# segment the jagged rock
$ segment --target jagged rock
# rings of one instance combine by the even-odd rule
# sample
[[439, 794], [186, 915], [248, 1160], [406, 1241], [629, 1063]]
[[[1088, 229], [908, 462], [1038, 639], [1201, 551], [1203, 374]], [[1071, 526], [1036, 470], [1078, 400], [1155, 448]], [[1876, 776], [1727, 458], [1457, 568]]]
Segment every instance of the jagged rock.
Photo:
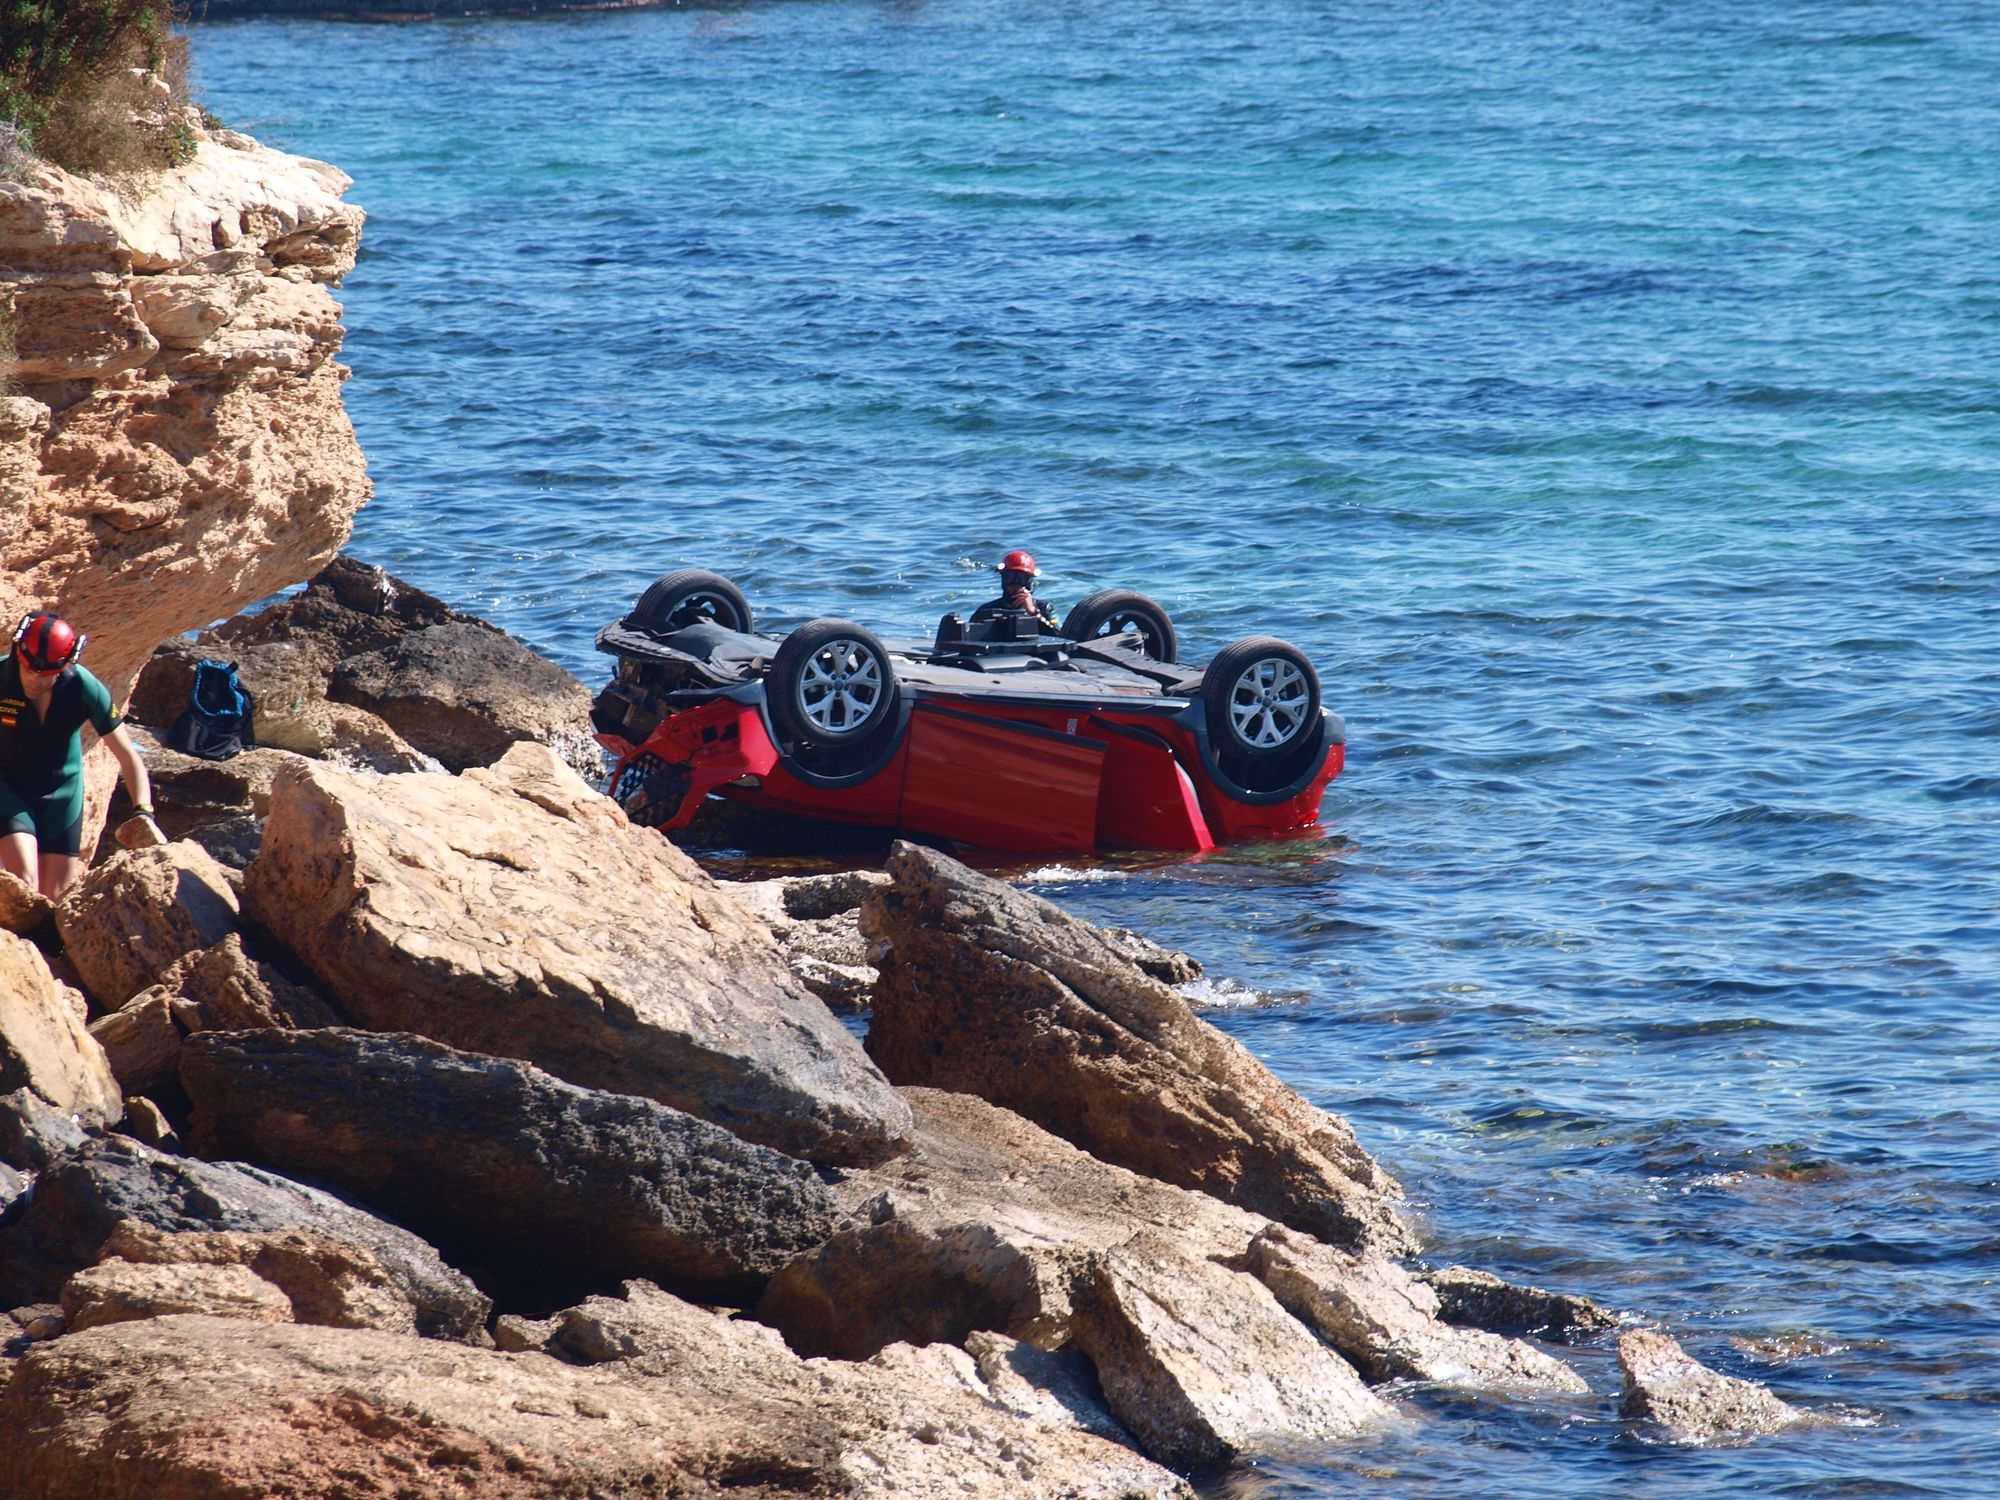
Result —
[[1041, 1425], [1073, 1425], [1129, 1447], [1133, 1441], [1104, 1404], [1096, 1375], [1088, 1359], [1076, 1350], [1047, 1351], [992, 1331], [978, 1331], [967, 1336], [964, 1346], [986, 1398]]
[[10, 1475], [21, 1493], [42, 1500], [90, 1500], [138, 1493], [173, 1500], [219, 1495], [460, 1494], [487, 1500], [541, 1500], [558, 1495], [634, 1500], [665, 1496], [905, 1496], [920, 1500], [977, 1495], [1027, 1500], [1191, 1497], [1175, 1476], [1089, 1434], [1036, 1427], [971, 1396], [865, 1368], [807, 1366], [790, 1358], [773, 1335], [686, 1306], [656, 1313], [650, 1352], [586, 1369], [538, 1356], [451, 1348], [382, 1332], [250, 1324], [191, 1315], [115, 1325], [30, 1349], [0, 1396], [0, 1428], [9, 1434]]
[[58, 1110], [78, 1117], [88, 1127], [109, 1125], [122, 1111], [122, 1095], [101, 1048], [90, 1036], [35, 946], [10, 932], [0, 931], [0, 1092], [27, 1088]]
[[[233, 933], [214, 946], [185, 955], [163, 974], [161, 984], [192, 1008], [193, 1025], [183, 1023], [186, 1030], [250, 1030], [268, 1028], [312, 1029], [340, 1024], [336, 1012], [314, 990], [287, 978], [274, 966], [251, 955], [241, 934]], [[188, 1013], [177, 1007], [177, 1017]]]
[[193, 161], [120, 193], [37, 162], [0, 183], [0, 268], [14, 293], [22, 412], [1, 425], [0, 509], [34, 519], [0, 537], [0, 616], [52, 599], [92, 635], [91, 666], [120, 697], [157, 642], [235, 611], [310, 574], [332, 556], [368, 491], [362, 456], [340, 404], [338, 307], [320, 285], [351, 265], [361, 213], [339, 201], [348, 180], [332, 168], [261, 148], [246, 137], [201, 137]]
[[243, 1265], [139, 1265], [123, 1260], [109, 1260], [73, 1275], [62, 1289], [61, 1302], [72, 1333], [107, 1324], [190, 1313], [270, 1323], [291, 1321], [291, 1304], [284, 1294]]
[[31, 935], [53, 918], [54, 904], [32, 886], [8, 872], [0, 871], [0, 928], [21, 936]]
[[418, 1308], [378, 1257], [365, 1246], [303, 1230], [260, 1232], [173, 1232], [130, 1221], [119, 1225], [104, 1243], [100, 1267], [115, 1260], [146, 1266], [242, 1267], [278, 1290], [285, 1297], [291, 1321], [339, 1328], [372, 1328], [415, 1335], [421, 1326]]
[[178, 1135], [164, 1114], [152, 1100], [142, 1096], [128, 1096], [125, 1101], [125, 1112], [119, 1127], [122, 1132], [147, 1145], [163, 1151], [176, 1152], [181, 1148]]
[[156, 985], [135, 996], [124, 1007], [92, 1023], [88, 1033], [99, 1044], [122, 1091], [134, 1094], [150, 1093], [175, 1075], [181, 1046], [181, 1031], [175, 1022], [168, 990]]
[[1524, 1334], [1564, 1343], [1575, 1343], [1618, 1327], [1618, 1316], [1584, 1297], [1508, 1283], [1495, 1275], [1465, 1267], [1451, 1266], [1416, 1273], [1439, 1299], [1439, 1315], [1444, 1321], [1504, 1334]]
[[1412, 1379], [1454, 1386], [1529, 1388], [1583, 1394], [1588, 1385], [1566, 1365], [1530, 1345], [1481, 1330], [1455, 1327], [1438, 1321], [1436, 1294], [1402, 1267], [1380, 1256], [1359, 1256], [1321, 1244], [1275, 1225], [1252, 1241], [1247, 1264], [1287, 1310], [1318, 1333], [1372, 1381]]
[[[31, 1180], [12, 1166], [0, 1160], [0, 1220], [4, 1220], [8, 1212], [29, 1190]], [[0, 1336], [4, 1336], [4, 1330], [0, 1330]]]
[[1168, 948], [1143, 934], [1127, 928], [1109, 927], [1099, 929], [1107, 940], [1124, 956], [1146, 974], [1168, 985], [1184, 984], [1202, 976], [1205, 969], [1200, 962], [1184, 952]]
[[591, 740], [588, 724], [591, 694], [575, 677], [491, 625], [466, 619], [419, 630], [382, 649], [343, 661], [329, 679], [328, 696], [375, 714], [411, 744], [454, 771], [493, 763], [517, 742], [530, 741], [565, 748]]
[[541, 746], [517, 745], [498, 765], [457, 776], [407, 775], [367, 778], [304, 762], [278, 781], [262, 850], [245, 877], [248, 911], [301, 958], [352, 1021], [376, 1030], [409, 1030], [456, 1047], [530, 1062], [578, 1086], [647, 1097], [721, 1125], [744, 1138], [828, 1165], [862, 1165], [895, 1153], [909, 1129], [908, 1109], [841, 1026], [792, 979], [768, 934], [669, 842], [638, 828]]
[[493, 1331], [496, 1348], [504, 1352], [546, 1352], [560, 1325], [560, 1318], [533, 1319], [513, 1314], [504, 1314], [495, 1319]]
[[22, 1087], [0, 1097], [0, 1161], [25, 1171], [38, 1172], [63, 1155], [81, 1146], [87, 1138], [75, 1115], [55, 1107], [31, 1088]]
[[1620, 1336], [1617, 1355], [1625, 1377], [1620, 1413], [1626, 1420], [1654, 1422], [1674, 1441], [1694, 1443], [1767, 1434], [1810, 1420], [1808, 1414], [1788, 1404], [1755, 1383], [1714, 1372], [1692, 1359], [1671, 1336], [1656, 1331], [1634, 1330]]
[[1026, 1116], [1107, 1161], [1214, 1195], [1332, 1242], [1394, 1254], [1412, 1251], [1416, 1241], [1391, 1204], [1401, 1190], [1359, 1146], [1345, 1122], [1308, 1104], [1233, 1041], [1199, 1018], [1170, 987], [1144, 973], [1097, 930], [1047, 902], [988, 878], [932, 850], [899, 842], [888, 863], [896, 884], [861, 909], [862, 932], [884, 945], [867, 1050], [895, 1082], [972, 1092]]
[[855, 914], [861, 904], [889, 884], [887, 875], [872, 871], [852, 871], [823, 876], [793, 877], [732, 885], [727, 889], [770, 928], [798, 981], [836, 1012], [856, 1014], [870, 1007], [876, 974]]
[[364, 1249], [376, 1258], [417, 1310], [419, 1330], [431, 1338], [482, 1339], [490, 1303], [459, 1273], [446, 1266], [433, 1249], [413, 1235], [319, 1191], [246, 1165], [200, 1162], [162, 1153], [126, 1137], [91, 1140], [40, 1172], [28, 1203], [0, 1231], [0, 1305], [53, 1297], [72, 1273], [96, 1262], [107, 1241], [125, 1220], [169, 1231], [237, 1230], [251, 1232], [303, 1230]]
[[[1058, 1396], [1019, 1417], [986, 1387], [973, 1360], [957, 1348], [892, 1346], [864, 1364], [795, 1358], [771, 1330], [689, 1306], [642, 1282], [630, 1282], [620, 1298], [595, 1297], [562, 1313], [552, 1346], [575, 1360], [702, 1387], [729, 1400], [783, 1398], [808, 1422], [839, 1421], [833, 1466], [841, 1481], [858, 1493], [1036, 1495], [1105, 1495], [1182, 1496], [1179, 1481], [1129, 1452], [1084, 1432]], [[1026, 1363], [1010, 1372], [1018, 1382], [1037, 1367]]]
[[1093, 1259], [1072, 1320], [1076, 1343], [1092, 1360], [1111, 1410], [1151, 1456], [1177, 1467], [1198, 1467], [1274, 1441], [1344, 1439], [1388, 1418], [1391, 1410], [1344, 1360], [1288, 1315], [1262, 1283], [1209, 1261], [1190, 1260], [1164, 1239], [1143, 1233]]
[[1093, 1254], [1121, 1245], [1138, 1229], [1149, 1229], [1195, 1258], [1239, 1261], [1268, 1221], [1210, 1198], [1103, 1163], [1019, 1117], [968, 1095], [912, 1088], [904, 1092], [916, 1121], [912, 1148], [906, 1155], [873, 1170], [848, 1174], [837, 1187], [847, 1218], [828, 1244], [793, 1261], [773, 1279], [756, 1311], [802, 1353], [864, 1359], [891, 1343], [961, 1343], [973, 1330], [988, 1329], [1052, 1350], [1069, 1341], [1076, 1279]]
[[59, 906], [57, 918], [67, 957], [76, 967], [90, 996], [103, 1008], [114, 1011], [152, 984], [182, 956], [218, 943], [239, 927], [238, 899], [224, 870], [205, 850], [185, 841], [154, 848], [123, 851], [87, 872]]
[[418, 1038], [332, 1029], [315, 1031], [204, 1032], [186, 1043], [180, 1074], [194, 1107], [189, 1139], [198, 1154], [251, 1161], [339, 1193], [486, 1263], [648, 1278], [709, 1295], [743, 1294], [795, 1255], [822, 1242], [833, 1228], [833, 1198], [806, 1164], [653, 1101], [573, 1087], [521, 1063], [461, 1052]]

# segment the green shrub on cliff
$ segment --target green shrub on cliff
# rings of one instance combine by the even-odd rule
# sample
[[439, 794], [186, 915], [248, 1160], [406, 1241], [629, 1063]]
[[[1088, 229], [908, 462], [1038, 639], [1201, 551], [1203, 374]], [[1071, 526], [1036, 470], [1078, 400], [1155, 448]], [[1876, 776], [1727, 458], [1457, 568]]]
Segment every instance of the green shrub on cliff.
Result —
[[192, 155], [193, 137], [176, 108], [185, 96], [187, 43], [173, 31], [176, 0], [0, 0], [0, 118], [17, 126], [38, 154], [71, 170], [121, 174], [174, 165]]

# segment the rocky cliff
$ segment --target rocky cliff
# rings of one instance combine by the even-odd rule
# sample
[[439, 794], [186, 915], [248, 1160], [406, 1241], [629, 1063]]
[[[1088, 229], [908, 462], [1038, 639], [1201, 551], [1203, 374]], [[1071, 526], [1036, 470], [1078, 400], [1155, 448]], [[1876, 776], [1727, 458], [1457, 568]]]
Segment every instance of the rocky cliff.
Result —
[[13, 348], [0, 425], [0, 617], [43, 605], [59, 608], [91, 636], [88, 663], [121, 697], [162, 639], [213, 621], [315, 573], [337, 552], [369, 490], [362, 453], [341, 405], [341, 309], [329, 290], [354, 264], [364, 215], [341, 198], [350, 180], [334, 167], [271, 150], [236, 132], [214, 131], [185, 166], [120, 191], [32, 161], [0, 181], [0, 324]]

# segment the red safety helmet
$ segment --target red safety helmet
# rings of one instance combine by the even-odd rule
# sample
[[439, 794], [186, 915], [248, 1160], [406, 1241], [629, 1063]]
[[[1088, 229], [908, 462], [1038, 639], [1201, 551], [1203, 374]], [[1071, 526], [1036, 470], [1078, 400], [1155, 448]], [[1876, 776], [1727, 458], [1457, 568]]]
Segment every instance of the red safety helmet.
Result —
[[16, 651], [28, 669], [43, 673], [60, 670], [77, 660], [87, 639], [65, 620], [51, 611], [34, 611], [23, 617], [13, 638]]
[[1024, 573], [1033, 577], [1039, 577], [1039, 570], [1032, 554], [1024, 550], [1017, 549], [1008, 553], [995, 568], [1002, 573], [1015, 572]]

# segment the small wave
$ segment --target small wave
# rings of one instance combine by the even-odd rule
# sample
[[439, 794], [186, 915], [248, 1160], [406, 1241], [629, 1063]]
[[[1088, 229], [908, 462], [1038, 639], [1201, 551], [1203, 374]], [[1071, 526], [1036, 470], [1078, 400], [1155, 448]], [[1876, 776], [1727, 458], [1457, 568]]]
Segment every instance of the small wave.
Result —
[[2000, 777], [1973, 775], [1967, 775], [1926, 788], [1925, 795], [1934, 800], [1947, 803], [1990, 798], [2000, 795]]
[[1205, 1009], [1234, 1010], [1250, 1009], [1274, 1003], [1273, 998], [1237, 980], [1230, 978], [1212, 978], [1204, 976], [1176, 986], [1177, 992], [1191, 1004]]
[[1074, 884], [1107, 881], [1123, 878], [1124, 871], [1102, 867], [1080, 868], [1057, 863], [1044, 866], [1025, 872], [1018, 877], [1018, 883], [1032, 885]]

